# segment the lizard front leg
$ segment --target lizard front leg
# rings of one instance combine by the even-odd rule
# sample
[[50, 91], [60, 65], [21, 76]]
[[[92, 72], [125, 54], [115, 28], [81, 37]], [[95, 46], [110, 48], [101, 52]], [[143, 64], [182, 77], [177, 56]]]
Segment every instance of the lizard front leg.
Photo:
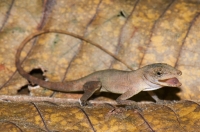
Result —
[[159, 99], [157, 95], [152, 91], [147, 91], [150, 96], [158, 103], [158, 102], [162, 102], [164, 100]]
[[157, 104], [164, 104], [164, 102], [169, 102], [158, 98], [158, 96], [152, 91], [147, 91], [150, 96], [155, 100]]
[[100, 81], [89, 81], [91, 82], [87, 82], [83, 85], [83, 89], [84, 93], [83, 95], [80, 99], [80, 105], [83, 106], [87, 105], [87, 100], [97, 91], [101, 89], [102, 85]]
[[133, 108], [139, 108], [136, 102], [131, 100], [127, 100], [127, 99], [132, 97], [134, 95], [138, 93], [139, 92], [134, 91], [136, 90], [130, 89], [124, 93], [116, 99], [116, 102], [121, 105], [127, 105], [132, 107]]
[[124, 93], [116, 99], [117, 103], [121, 105], [126, 105], [126, 109], [137, 109], [141, 111], [143, 110], [139, 108], [137, 103], [136, 102], [131, 100], [127, 100], [127, 99], [132, 97], [134, 95], [138, 93], [140, 91], [136, 91], [132, 89], [130, 89]]

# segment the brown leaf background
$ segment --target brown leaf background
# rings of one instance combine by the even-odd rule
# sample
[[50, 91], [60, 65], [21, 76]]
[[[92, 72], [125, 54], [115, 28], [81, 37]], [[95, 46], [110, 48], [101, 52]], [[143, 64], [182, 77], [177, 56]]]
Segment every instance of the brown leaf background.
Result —
[[[147, 64], [161, 62], [167, 63], [176, 67], [184, 72], [180, 79], [183, 84], [181, 90], [178, 94], [182, 99], [199, 99], [200, 91], [198, 77], [200, 73], [198, 60], [199, 56], [199, 45], [200, 28], [199, 23], [200, 5], [198, 1], [176, 0], [163, 0], [121, 1], [74, 1], [68, 2], [64, 1], [60, 2], [52, 0], [42, 1], [27, 1], [13, 0], [11, 1], [2, 1], [1, 4], [1, 49], [1, 54], [0, 58], [1, 62], [0, 71], [1, 78], [0, 83], [2, 94], [16, 94], [18, 89], [27, 82], [19, 76], [14, 65], [14, 59], [17, 47], [24, 38], [36, 30], [49, 29], [62, 29], [86, 37], [102, 46], [119, 57], [130, 66], [135, 69]], [[126, 66], [101, 50], [87, 43], [69, 36], [54, 33], [43, 35], [33, 40], [22, 53], [22, 57], [25, 58], [24, 67], [27, 71], [40, 66], [48, 70], [47, 77], [52, 81], [63, 81], [76, 79], [98, 70], [111, 68], [129, 70]]]
[[[200, 83], [199, 79], [200, 73], [199, 67], [200, 49], [200, 4], [198, 0], [106, 0], [75, 0], [71, 1], [39, 0], [1, 0], [0, 5], [0, 89], [0, 94], [5, 94], [16, 95], [19, 89], [28, 82], [18, 74], [14, 63], [16, 51], [18, 47], [25, 37], [38, 30], [49, 29], [62, 29], [85, 37], [97, 43], [111, 52], [120, 58], [134, 69], [141, 67], [147, 64], [162, 62], [167, 63], [181, 70], [184, 74], [179, 78], [182, 83], [181, 91], [176, 94], [182, 99], [187, 99], [198, 100], [200, 97]], [[26, 71], [30, 71], [34, 68], [41, 67], [48, 70], [47, 75], [50, 81], [63, 81], [76, 79], [98, 70], [112, 68], [124, 70], [130, 70], [123, 63], [116, 60], [108, 54], [96, 47], [70, 36], [53, 33], [40, 36], [32, 40], [25, 48], [22, 53], [23, 66]], [[49, 96], [53, 92], [43, 89], [33, 92], [34, 95], [45, 96]], [[69, 97], [67, 94], [59, 93], [54, 97]], [[69, 95], [79, 99], [80, 95]]]

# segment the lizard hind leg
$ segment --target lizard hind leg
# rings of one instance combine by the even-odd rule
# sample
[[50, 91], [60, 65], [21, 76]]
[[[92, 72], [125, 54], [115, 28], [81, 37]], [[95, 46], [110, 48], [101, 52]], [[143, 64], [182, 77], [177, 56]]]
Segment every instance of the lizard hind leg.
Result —
[[87, 82], [83, 85], [83, 89], [84, 93], [82, 97], [80, 99], [80, 105], [83, 106], [87, 105], [88, 104], [87, 101], [93, 94], [101, 89], [102, 85], [100, 81], [89, 81], [91, 82]]

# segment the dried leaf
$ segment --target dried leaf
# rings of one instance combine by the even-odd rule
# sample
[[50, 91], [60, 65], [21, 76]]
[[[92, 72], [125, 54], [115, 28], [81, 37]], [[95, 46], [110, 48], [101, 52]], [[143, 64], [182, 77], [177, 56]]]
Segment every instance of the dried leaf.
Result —
[[[200, 83], [199, 79], [200, 73], [199, 66], [200, 50], [199, 46], [200, 42], [200, 4], [198, 0], [126, 0], [127, 1], [119, 0], [114, 1], [110, 0], [82, 0], [65, 1], [45, 0], [33, 0], [29, 1], [19, 0], [1, 0], [0, 5], [0, 43], [0, 94], [9, 95], [16, 95], [20, 89], [27, 84], [27, 80], [21, 77], [16, 70], [15, 63], [15, 57], [16, 51], [21, 42], [29, 35], [37, 31], [48, 29], [60, 29], [68, 31], [87, 38], [103, 47], [124, 61], [119, 61], [100, 49], [90, 44], [70, 36], [56, 33], [45, 34], [33, 39], [23, 50], [21, 58], [24, 69], [28, 72], [35, 68], [41, 67], [47, 70], [46, 76], [51, 81], [58, 81], [60, 82], [77, 79], [95, 71], [111, 68], [126, 70], [130, 70], [123, 62], [129, 65], [132, 69], [136, 69], [148, 64], [162, 62], [167, 63], [181, 70], [183, 74], [180, 78], [182, 85], [178, 93], [171, 92], [171, 88], [164, 89], [160, 91], [162, 98], [167, 99], [173, 95], [185, 99], [199, 100], [200, 96]], [[122, 120], [115, 117], [110, 117], [107, 122], [104, 119], [108, 109], [104, 108], [84, 109], [91, 119], [95, 130], [101, 129], [107, 131], [115, 130], [126, 131], [130, 130], [141, 131], [197, 131], [199, 126], [199, 105], [194, 102], [186, 102], [163, 106], [151, 105], [145, 106], [148, 110], [144, 110], [144, 119], [137, 113], [129, 112], [125, 114], [126, 118]], [[23, 104], [1, 103], [1, 121], [0, 129], [16, 131], [47, 131], [35, 107], [31, 103]], [[74, 130], [81, 131], [79, 130], [93, 131], [90, 125], [84, 115], [79, 108], [71, 108], [66, 107], [64, 112], [57, 117], [68, 114], [74, 111], [81, 113], [79, 120], [72, 121], [74, 117], [66, 117], [68, 121], [64, 121], [64, 124], [68, 122]], [[60, 122], [47, 122], [48, 129], [53, 130], [60, 130], [70, 129], [70, 125], [64, 125]], [[50, 116], [46, 109], [56, 113], [52, 107], [48, 106], [38, 105], [45, 117], [45, 121], [49, 121]], [[31, 92], [31, 95], [40, 96], [48, 96], [53, 95], [51, 91], [42, 89]], [[80, 98], [81, 94], [71, 95], [64, 93], [57, 93], [54, 97]], [[146, 100], [146, 95], [141, 97]], [[69, 108], [70, 112], [66, 113]], [[32, 110], [32, 114], [28, 111]], [[59, 121], [63, 120], [63, 116]], [[102, 117], [97, 118], [97, 115]]]
[[35, 107], [32, 103], [9, 103], [1, 102], [0, 116], [1, 122], [1, 131], [7, 131], [11, 129], [15, 129], [25, 131], [47, 131], [45, 130], [54, 131], [117, 131], [143, 131], [147, 132], [156, 131], [179, 131], [183, 132], [190, 131], [198, 131], [200, 126], [199, 120], [200, 116], [200, 107], [199, 102], [185, 101], [180, 102], [175, 102], [170, 104], [160, 105], [154, 104], [140, 104], [141, 109], [142, 107], [143, 112], [141, 113], [136, 110], [132, 110], [124, 111], [120, 113], [111, 114], [109, 110], [113, 109], [106, 106], [87, 107], [83, 108], [75, 106], [62, 106], [54, 105], [47, 103], [35, 103]]

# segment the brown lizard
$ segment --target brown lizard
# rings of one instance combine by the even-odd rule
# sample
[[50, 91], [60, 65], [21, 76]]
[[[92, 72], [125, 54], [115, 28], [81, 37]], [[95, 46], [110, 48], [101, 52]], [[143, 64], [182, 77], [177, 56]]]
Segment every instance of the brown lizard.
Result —
[[[136, 105], [134, 101], [128, 99], [141, 91], [150, 91], [158, 89], [164, 86], [177, 87], [182, 85], [177, 78], [179, 76], [183, 73], [182, 72], [165, 63], [157, 63], [148, 65], [136, 70], [130, 71], [126, 71], [110, 69], [98, 71], [88, 75], [84, 77], [73, 81], [61, 82], [48, 82], [34, 77], [28, 74], [21, 66], [20, 58], [21, 52], [28, 41], [29, 42], [32, 38], [44, 33], [51, 32], [62, 33], [70, 35], [85, 41], [91, 43], [91, 41], [66, 31], [50, 30], [45, 31], [39, 31], [27, 37], [20, 45], [17, 51], [16, 56], [16, 66], [18, 71], [22, 76], [28, 80], [33, 83], [52, 90], [64, 92], [73, 92], [84, 91], [83, 95], [80, 99], [80, 105], [86, 105], [88, 100], [94, 93], [101, 92], [107, 92], [123, 94], [116, 99], [118, 104], [127, 105]], [[152, 93], [152, 97], [157, 101], [160, 100]]]

